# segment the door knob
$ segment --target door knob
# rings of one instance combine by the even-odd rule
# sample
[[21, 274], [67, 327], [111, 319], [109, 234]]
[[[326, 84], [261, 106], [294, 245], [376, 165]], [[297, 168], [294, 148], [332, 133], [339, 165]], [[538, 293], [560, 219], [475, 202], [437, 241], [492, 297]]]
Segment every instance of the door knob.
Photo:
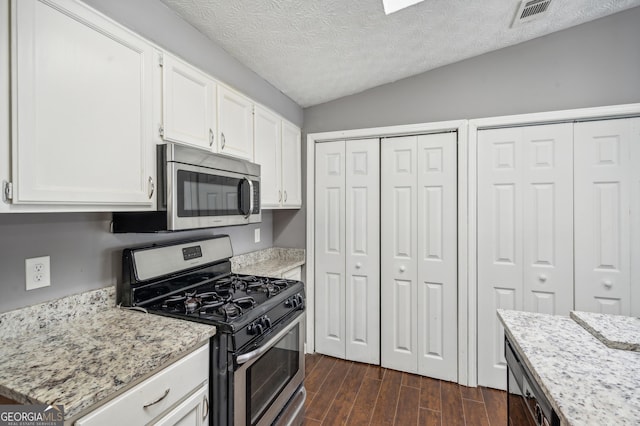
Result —
[[538, 276], [540, 282], [546, 282], [547, 278], [548, 277], [544, 274], [540, 274], [539, 277]]
[[406, 269], [407, 268], [403, 265], [399, 267], [399, 271], [402, 273], [403, 271], [404, 273]]
[[355, 265], [356, 270], [357, 269], [360, 269], [362, 266], [363, 265], [359, 262], [358, 261]]
[[613, 284], [611, 280], [604, 280], [602, 283], [605, 287], [609, 289], [612, 288]]

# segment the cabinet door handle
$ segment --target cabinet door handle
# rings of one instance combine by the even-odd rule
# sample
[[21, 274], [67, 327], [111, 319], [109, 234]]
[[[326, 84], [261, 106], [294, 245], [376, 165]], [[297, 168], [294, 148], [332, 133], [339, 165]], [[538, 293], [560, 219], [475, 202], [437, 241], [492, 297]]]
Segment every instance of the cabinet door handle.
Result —
[[221, 133], [221, 149], [224, 149], [226, 144], [226, 139], [224, 133]]
[[148, 194], [148, 198], [151, 199], [154, 193], [155, 189], [153, 178], [150, 176], [148, 180], [148, 189], [149, 187]]
[[287, 200], [287, 192], [285, 189], [284, 194], [284, 202], [288, 201]]
[[278, 190], [278, 202], [280, 203], [282, 200], [282, 191], [280, 190]]
[[202, 418], [203, 422], [205, 421], [209, 413], [209, 404], [207, 396], [204, 396], [203, 403], [205, 407], [205, 410]]
[[145, 408], [147, 408], [158, 403], [164, 399], [165, 398], [166, 398], [170, 391], [170, 388], [167, 388], [162, 396], [160, 397], [156, 400], [152, 402], [148, 403], [143, 406]]
[[214, 142], [214, 134], [212, 130], [213, 129], [209, 129], [209, 136], [210, 142], [209, 140], [209, 145], [211, 148]]

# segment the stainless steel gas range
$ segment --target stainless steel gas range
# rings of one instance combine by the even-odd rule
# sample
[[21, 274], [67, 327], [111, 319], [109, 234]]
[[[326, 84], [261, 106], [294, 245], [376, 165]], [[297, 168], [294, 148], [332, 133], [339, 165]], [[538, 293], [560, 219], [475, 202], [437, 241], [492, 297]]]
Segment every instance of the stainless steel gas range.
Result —
[[298, 281], [232, 274], [229, 260], [233, 254], [229, 236], [218, 236], [209, 238], [127, 249], [123, 250], [123, 277], [118, 286], [118, 300], [125, 306], [138, 307], [150, 313], [215, 325], [218, 331], [211, 341], [210, 388], [211, 412], [210, 423], [214, 425], [237, 425], [302, 424], [304, 402], [306, 395], [303, 385], [304, 373], [304, 336], [305, 296], [303, 283]]

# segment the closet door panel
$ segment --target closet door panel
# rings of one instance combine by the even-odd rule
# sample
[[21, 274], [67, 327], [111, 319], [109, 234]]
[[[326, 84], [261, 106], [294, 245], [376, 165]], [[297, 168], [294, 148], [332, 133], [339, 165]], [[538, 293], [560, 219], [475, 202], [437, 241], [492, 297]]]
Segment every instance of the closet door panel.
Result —
[[636, 166], [640, 164], [640, 120], [635, 119], [632, 124], [632, 129], [633, 139], [631, 143], [631, 164], [637, 165], [632, 168], [631, 207], [631, 239], [632, 243], [631, 250], [631, 277], [630, 281], [631, 285], [631, 311], [630, 315], [636, 317], [640, 316], [640, 167]]
[[610, 120], [576, 123], [574, 128], [575, 194], [575, 234], [576, 274], [575, 293], [576, 309], [603, 313], [629, 315], [630, 311], [631, 231], [630, 216], [632, 177], [632, 169], [639, 166], [631, 162], [631, 147], [635, 140], [634, 129], [639, 119]]
[[315, 325], [316, 351], [328, 355], [345, 358], [345, 299], [344, 295], [345, 283], [345, 149], [343, 141], [316, 144], [316, 163], [315, 260], [316, 312]]
[[346, 148], [346, 260], [346, 358], [350, 360], [378, 364], [380, 360], [380, 303], [379, 299], [380, 283], [379, 263], [380, 257], [380, 164], [378, 139], [346, 141]]
[[478, 131], [478, 335], [478, 381], [480, 385], [506, 390], [506, 364], [503, 347], [504, 329], [497, 317], [496, 309], [511, 309], [522, 310], [523, 274], [523, 223], [522, 200], [523, 195], [522, 152], [522, 128], [506, 128]]
[[456, 166], [457, 137], [455, 132], [417, 136], [417, 193], [418, 197], [417, 222], [417, 274], [418, 300], [417, 313], [418, 335], [418, 373], [427, 376], [452, 381], [457, 381], [457, 191]]
[[381, 366], [417, 373], [417, 336], [417, 243], [416, 239], [417, 219], [417, 178], [417, 136], [382, 139], [381, 144], [381, 221], [384, 225], [381, 230], [381, 297], [383, 301], [381, 312]]
[[524, 310], [559, 315], [568, 315], [573, 308], [573, 204], [572, 200], [573, 188], [572, 163], [573, 127], [572, 123], [557, 124], [526, 127], [522, 128], [523, 139], [524, 205], [523, 215], [524, 233], [523, 237], [524, 247]]

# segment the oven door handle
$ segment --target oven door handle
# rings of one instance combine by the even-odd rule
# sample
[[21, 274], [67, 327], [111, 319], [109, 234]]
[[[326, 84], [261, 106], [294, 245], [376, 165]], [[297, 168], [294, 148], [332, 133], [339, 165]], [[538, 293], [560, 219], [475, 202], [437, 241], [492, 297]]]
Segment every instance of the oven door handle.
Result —
[[259, 357], [273, 346], [283, 337], [299, 324], [299, 320], [294, 321], [285, 328], [279, 332], [271, 339], [267, 343], [252, 351], [245, 354], [240, 355], [236, 358], [236, 362], [239, 366]]

